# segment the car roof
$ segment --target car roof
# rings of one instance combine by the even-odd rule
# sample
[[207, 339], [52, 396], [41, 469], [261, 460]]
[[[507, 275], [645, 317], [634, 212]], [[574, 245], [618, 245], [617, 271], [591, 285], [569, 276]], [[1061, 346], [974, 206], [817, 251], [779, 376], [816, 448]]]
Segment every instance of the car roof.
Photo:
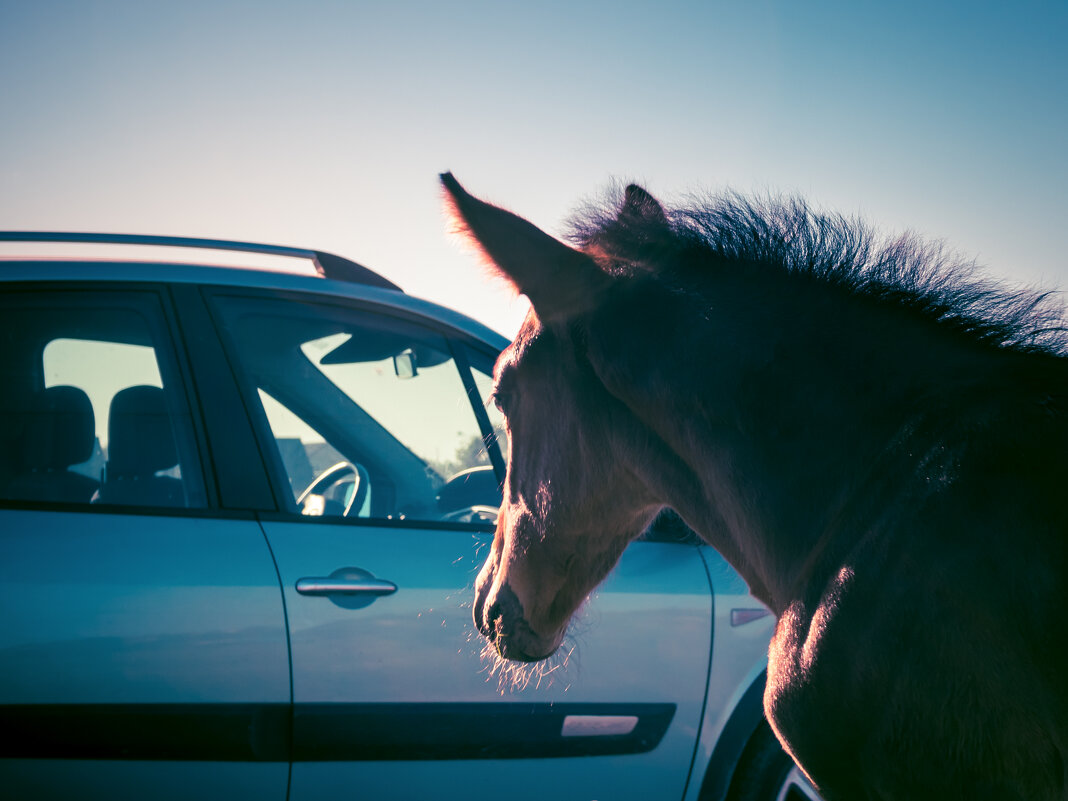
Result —
[[228, 266], [223, 264], [186, 262], [178, 260], [48, 257], [0, 257], [0, 282], [76, 281], [181, 283], [308, 292], [372, 302], [378, 305], [431, 318], [457, 329], [500, 350], [509, 344], [507, 338], [460, 312], [406, 294], [395, 284], [369, 268], [330, 253], [311, 249], [223, 240], [145, 235], [73, 233], [63, 232], [0, 232], [0, 242], [136, 245], [199, 249], [291, 257], [308, 260], [315, 271], [298, 272], [264, 268], [260, 266]]

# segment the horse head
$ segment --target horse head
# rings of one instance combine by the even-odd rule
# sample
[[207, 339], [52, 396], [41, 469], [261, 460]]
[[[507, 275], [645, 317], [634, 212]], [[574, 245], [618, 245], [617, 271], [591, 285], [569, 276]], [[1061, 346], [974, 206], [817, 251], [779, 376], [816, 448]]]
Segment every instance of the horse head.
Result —
[[[560, 645], [572, 615], [616, 563], [627, 544], [642, 532], [662, 506], [643, 478], [642, 452], [649, 452], [648, 439], [625, 404], [610, 392], [589, 353], [590, 337], [611, 337], [614, 321], [609, 311], [614, 297], [624, 294], [628, 280], [608, 273], [592, 254], [571, 248], [521, 218], [470, 196], [449, 173], [441, 177], [457, 224], [484, 256], [492, 269], [530, 299], [532, 307], [519, 332], [496, 363], [494, 401], [507, 421], [510, 449], [504, 495], [491, 552], [476, 581], [474, 623], [505, 658], [532, 662], [550, 656]], [[664, 216], [661, 207], [641, 189], [630, 188], [621, 215]]]
[[[631, 186], [613, 209], [581, 215], [572, 248], [508, 212], [472, 198], [448, 175], [442, 177], [456, 219], [495, 270], [532, 301], [531, 312], [495, 367], [495, 397], [507, 420], [511, 445], [503, 503], [491, 552], [477, 579], [473, 621], [503, 657], [533, 662], [555, 652], [576, 609], [661, 508], [670, 507], [730, 563], [779, 618], [769, 653], [764, 712], [787, 749], [831, 797], [1064, 799], [1066, 750], [1063, 640], [1068, 519], [1063, 502], [1067, 363], [1063, 311], [1042, 293], [1004, 290], [974, 276], [971, 266], [911, 237], [881, 241], [863, 224], [812, 210], [801, 201], [754, 202], [733, 195], [667, 214], [645, 191]], [[989, 592], [1006, 580], [1013, 592]]]

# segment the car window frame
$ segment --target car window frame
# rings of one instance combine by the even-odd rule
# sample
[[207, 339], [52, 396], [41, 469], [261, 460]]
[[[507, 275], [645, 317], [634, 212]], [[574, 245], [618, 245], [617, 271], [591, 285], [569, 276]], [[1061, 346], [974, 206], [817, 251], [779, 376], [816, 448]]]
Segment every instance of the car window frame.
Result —
[[[479, 347], [470, 342], [456, 342], [449, 340], [457, 363], [460, 367], [464, 385], [469, 397], [479, 400], [472, 403], [490, 461], [499, 485], [503, 488], [507, 470], [507, 456], [504, 452], [472, 373], [476, 369], [485, 374], [493, 381], [493, 367], [499, 354], [488, 347]], [[488, 365], [489, 370], [483, 370], [472, 362], [483, 361]]]
[[181, 339], [192, 375], [192, 389], [197, 400], [200, 418], [205, 432], [220, 514], [241, 516], [278, 510], [279, 506], [268, 472], [267, 457], [261, 449], [251, 421], [252, 411], [244, 402], [235, 370], [223, 342], [223, 336], [209, 308], [208, 297], [211, 287], [185, 283], [169, 285], [177, 313], [176, 324], [182, 333]]
[[[345, 525], [384, 528], [462, 530], [480, 533], [493, 533], [494, 524], [377, 517], [307, 516], [302, 514], [292, 498], [291, 485], [264, 408], [256, 394], [256, 382], [245, 376], [237, 346], [225, 325], [225, 315], [219, 304], [219, 299], [282, 301], [314, 306], [329, 306], [354, 314], [368, 314], [416, 326], [443, 338], [457, 369], [484, 442], [492, 427], [485, 409], [472, 398], [480, 398], [472, 375], [467, 349], [494, 361], [493, 348], [486, 343], [435, 318], [406, 309], [369, 300], [313, 291], [266, 289], [218, 285], [203, 287], [204, 298], [233, 374], [250, 422], [277, 505], [275, 509], [262, 511], [261, 517], [266, 520], [296, 521], [320, 525]], [[499, 484], [503, 485], [505, 462], [495, 437], [486, 444], [492, 468]]]

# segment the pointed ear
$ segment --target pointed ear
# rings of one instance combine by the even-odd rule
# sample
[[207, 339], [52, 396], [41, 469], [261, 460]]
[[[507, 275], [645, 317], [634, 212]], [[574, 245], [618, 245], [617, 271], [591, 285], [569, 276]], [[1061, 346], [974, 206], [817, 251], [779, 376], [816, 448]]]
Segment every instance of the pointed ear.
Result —
[[611, 278], [602, 271], [591, 258], [548, 235], [529, 222], [511, 213], [475, 198], [466, 192], [450, 172], [440, 175], [445, 192], [446, 207], [457, 227], [484, 254], [492, 269], [515, 287], [517, 291], [528, 296], [539, 318], [544, 322], [566, 319], [593, 307], [599, 294], [610, 284]]
[[621, 222], [628, 220], [641, 220], [665, 227], [669, 225], [667, 216], [662, 206], [654, 197], [641, 187], [635, 184], [630, 184], [625, 191], [623, 204], [620, 210], [618, 217]]

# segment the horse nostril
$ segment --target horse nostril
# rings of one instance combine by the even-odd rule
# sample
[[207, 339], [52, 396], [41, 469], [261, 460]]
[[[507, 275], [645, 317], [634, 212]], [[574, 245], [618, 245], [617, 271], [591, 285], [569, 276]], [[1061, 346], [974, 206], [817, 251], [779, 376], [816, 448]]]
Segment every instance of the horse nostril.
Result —
[[485, 628], [482, 633], [490, 639], [496, 639], [502, 636], [507, 636], [507, 623], [500, 603], [496, 602], [486, 611], [485, 618]]
[[494, 604], [486, 608], [481, 604], [476, 604], [473, 613], [473, 620], [476, 627], [481, 634], [488, 639], [494, 640], [496, 635], [496, 629], [495, 618], [499, 616], [499, 604]]
[[503, 643], [513, 634], [518, 623], [523, 620], [523, 608], [518, 598], [507, 584], [501, 584], [497, 590], [496, 595], [488, 606], [484, 607], [481, 615], [476, 604], [475, 617], [476, 626], [483, 635], [490, 640], [501, 650]]

